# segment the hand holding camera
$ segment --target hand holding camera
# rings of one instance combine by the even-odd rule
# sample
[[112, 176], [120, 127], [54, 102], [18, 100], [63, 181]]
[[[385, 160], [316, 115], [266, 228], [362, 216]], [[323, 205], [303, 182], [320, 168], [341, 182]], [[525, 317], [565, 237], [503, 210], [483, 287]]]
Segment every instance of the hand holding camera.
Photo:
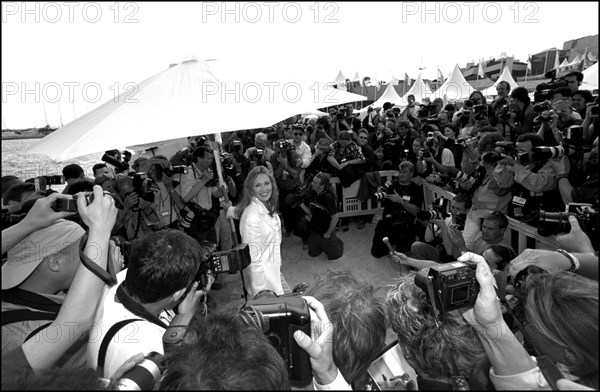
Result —
[[81, 193], [77, 194], [77, 209], [84, 223], [90, 228], [90, 232], [96, 230], [109, 236], [114, 225], [117, 215], [117, 209], [115, 205], [115, 199], [107, 192], [103, 192], [102, 187], [98, 185], [94, 185], [93, 189], [93, 193]]
[[178, 310], [179, 314], [195, 314], [197, 308], [200, 301], [206, 294], [203, 289], [198, 290], [199, 282], [195, 281], [192, 285], [182, 302], [178, 306]]
[[332, 346], [333, 342], [334, 326], [330, 321], [323, 305], [317, 300], [310, 296], [302, 296], [310, 308], [311, 318], [311, 332], [312, 337], [310, 337], [300, 330], [295, 331], [293, 335], [296, 342], [310, 357], [310, 362], [314, 377], [318, 384], [325, 385], [332, 383], [337, 376], [338, 370], [333, 359], [333, 350]]
[[582, 253], [594, 253], [594, 249], [589, 236], [584, 232], [580, 226], [579, 221], [576, 217], [571, 215], [568, 218], [571, 228], [570, 232], [566, 234], [561, 234], [557, 235], [556, 240], [562, 249], [573, 252]]
[[22, 223], [37, 230], [47, 227], [59, 219], [73, 215], [73, 212], [65, 211], [56, 211], [53, 207], [58, 199], [65, 200], [71, 199], [73, 196], [56, 193], [54, 193], [44, 198], [38, 199], [23, 220]]
[[473, 326], [478, 325], [485, 328], [492, 324], [496, 326], [504, 322], [499, 299], [494, 288], [495, 280], [490, 268], [483, 258], [473, 258], [472, 262], [476, 264], [476, 269], [475, 273], [476, 279], [479, 285], [479, 291], [473, 308], [462, 312], [463, 318]]

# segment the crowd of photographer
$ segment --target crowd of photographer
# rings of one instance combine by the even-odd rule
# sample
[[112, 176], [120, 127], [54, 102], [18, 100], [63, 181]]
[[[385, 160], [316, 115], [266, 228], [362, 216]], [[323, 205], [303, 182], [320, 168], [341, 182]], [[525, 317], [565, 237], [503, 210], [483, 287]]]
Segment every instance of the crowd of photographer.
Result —
[[[312, 380], [317, 389], [400, 385], [405, 389], [465, 389], [545, 389], [561, 378], [598, 388], [597, 234], [598, 226], [598, 100], [579, 88], [582, 74], [575, 72], [551, 84], [539, 85], [533, 103], [524, 88], [511, 89], [507, 83], [498, 83], [498, 96], [490, 104], [478, 90], [460, 106], [438, 100], [420, 105], [412, 97], [404, 110], [389, 104], [370, 110], [362, 123], [353, 113], [353, 104], [330, 109], [329, 116], [302, 122], [283, 122], [265, 130], [226, 133], [221, 144], [204, 137], [189, 137], [189, 147], [169, 157], [159, 155], [133, 161], [127, 151], [110, 150], [94, 168], [92, 181], [78, 165], [66, 165], [61, 176], [44, 176], [25, 181], [15, 177], [3, 176], [3, 242], [2, 313], [3, 387], [34, 388], [45, 384], [80, 383], [82, 389], [131, 387], [132, 380], [167, 389], [283, 389]], [[390, 254], [393, 260], [421, 271], [401, 277], [383, 302], [374, 296], [373, 287], [349, 274], [332, 274], [306, 287], [290, 289], [281, 271], [281, 236], [297, 235], [311, 258], [324, 252], [330, 261], [342, 258], [345, 246], [336, 233], [340, 203], [330, 178], [336, 177], [343, 188], [359, 184], [374, 201], [382, 201], [383, 212], [373, 235], [371, 253], [377, 259]], [[206, 315], [205, 304], [211, 289], [219, 289], [218, 274], [241, 271], [248, 285], [245, 306], [235, 314]], [[564, 251], [527, 250], [517, 256], [505, 236], [508, 217], [536, 227], [541, 235], [568, 233], [557, 238]], [[372, 368], [396, 348], [419, 376], [413, 381], [406, 372], [381, 379]], [[423, 190], [415, 180], [416, 176], [457, 194], [450, 203], [441, 199], [423, 209]], [[397, 335], [399, 346], [383, 347], [389, 324]], [[397, 170], [399, 175], [377, 185], [376, 171]], [[62, 195], [52, 191], [50, 185], [67, 183]], [[59, 331], [52, 343], [48, 337], [49, 329]], [[69, 371], [93, 368], [89, 375]], [[342, 231], [348, 230], [348, 220], [341, 219]]]

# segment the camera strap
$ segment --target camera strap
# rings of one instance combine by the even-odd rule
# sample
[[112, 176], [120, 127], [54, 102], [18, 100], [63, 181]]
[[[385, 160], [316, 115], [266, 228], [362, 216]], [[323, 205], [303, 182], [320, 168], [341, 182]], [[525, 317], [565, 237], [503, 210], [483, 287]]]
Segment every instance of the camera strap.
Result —
[[85, 248], [87, 244], [87, 241], [89, 234], [85, 233], [80, 242], [80, 246], [79, 255], [82, 263], [87, 269], [98, 277], [102, 280], [109, 286], [114, 286], [117, 282], [116, 277], [115, 279], [116, 274], [110, 250], [108, 250], [107, 261], [107, 270], [104, 270], [101, 268], [84, 253]]
[[169, 327], [164, 322], [157, 317], [153, 315], [145, 309], [142, 305], [137, 302], [126, 292], [122, 283], [118, 286], [115, 297], [126, 309], [135, 315], [144, 319], [145, 320], [165, 329]]

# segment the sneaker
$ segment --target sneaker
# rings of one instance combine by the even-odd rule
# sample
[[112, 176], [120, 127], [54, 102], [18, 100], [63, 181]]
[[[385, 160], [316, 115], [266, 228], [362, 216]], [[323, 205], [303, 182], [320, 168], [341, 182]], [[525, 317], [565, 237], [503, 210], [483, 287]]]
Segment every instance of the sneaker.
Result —
[[345, 232], [349, 231], [349, 229], [348, 225], [343, 225], [342, 227], [342, 231]]

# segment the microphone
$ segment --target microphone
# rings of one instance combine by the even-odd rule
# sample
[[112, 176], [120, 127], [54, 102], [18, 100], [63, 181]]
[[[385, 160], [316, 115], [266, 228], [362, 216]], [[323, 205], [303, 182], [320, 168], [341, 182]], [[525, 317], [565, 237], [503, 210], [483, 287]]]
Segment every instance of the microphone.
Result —
[[391, 253], [394, 253], [395, 251], [389, 241], [389, 239], [388, 237], [384, 237], [382, 240], [386, 245]]

